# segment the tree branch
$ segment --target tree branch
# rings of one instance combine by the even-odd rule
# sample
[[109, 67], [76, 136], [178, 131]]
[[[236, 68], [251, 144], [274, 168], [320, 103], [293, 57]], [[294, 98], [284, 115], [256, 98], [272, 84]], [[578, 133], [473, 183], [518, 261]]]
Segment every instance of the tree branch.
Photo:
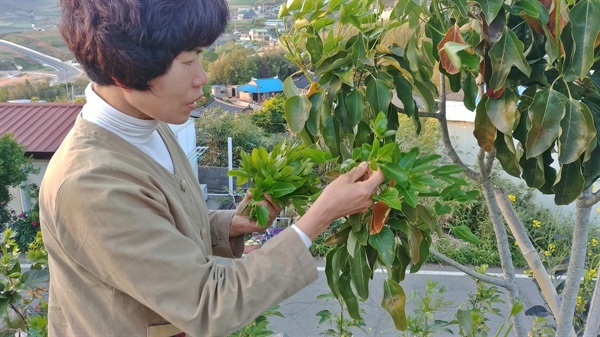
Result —
[[496, 157], [496, 150], [494, 147], [491, 152], [487, 154], [485, 164], [485, 169], [488, 175], [490, 175], [492, 170], [494, 161]]
[[583, 202], [585, 206], [590, 206], [590, 207], [600, 202], [600, 191], [598, 191], [594, 193], [591, 193], [591, 196], [585, 199]]
[[419, 117], [426, 118], [431, 118], [438, 119], [438, 120], [442, 118], [439, 113], [423, 112], [419, 112]]
[[506, 288], [509, 286], [506, 281], [500, 278], [491, 276], [484, 274], [479, 273], [471, 269], [464, 266], [459, 263], [436, 250], [432, 247], [430, 247], [430, 253], [437, 258], [445, 263], [452, 266], [470, 276], [488, 283], [493, 284], [500, 287]]
[[600, 281], [597, 277], [596, 283], [591, 302], [590, 306], [589, 313], [584, 331], [583, 337], [595, 337], [599, 335], [600, 329]]
[[479, 182], [481, 178], [480, 175], [465, 164], [458, 155], [455, 150], [450, 139], [446, 117], [446, 106], [445, 83], [445, 76], [442, 74], [440, 74], [440, 93], [439, 112], [436, 117], [440, 124], [442, 136], [442, 140], [446, 154], [451, 160], [455, 164], [460, 166], [464, 168], [466, 176], [475, 181]]
[[525, 228], [515, 211], [504, 190], [497, 187], [494, 191], [496, 200], [505, 219], [511, 231], [518, 243], [518, 246], [532, 271], [535, 279], [538, 283], [542, 292], [543, 297], [549, 305], [554, 317], [558, 317], [560, 308], [560, 298], [547, 272], [542, 263], [538, 253], [533, 245]]
[[568, 336], [573, 326], [573, 321], [578, 293], [584, 274], [584, 269], [587, 247], [587, 242], [590, 226], [591, 206], [586, 206], [585, 200], [589, 198], [591, 194], [590, 187], [582, 192], [576, 202], [576, 217], [570, 254], [570, 260], [567, 272], [565, 287], [562, 294], [562, 302], [560, 308], [560, 316], [556, 319], [557, 323], [556, 337], [564, 337]]

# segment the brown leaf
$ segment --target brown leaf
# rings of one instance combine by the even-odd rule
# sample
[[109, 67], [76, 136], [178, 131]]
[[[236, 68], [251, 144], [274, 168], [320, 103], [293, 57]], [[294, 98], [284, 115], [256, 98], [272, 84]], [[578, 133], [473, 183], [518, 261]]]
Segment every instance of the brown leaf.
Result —
[[372, 235], [379, 233], [382, 229], [384, 224], [387, 222], [391, 208], [385, 203], [380, 201], [373, 205], [373, 215], [369, 234]]
[[460, 34], [460, 27], [456, 24], [448, 30], [444, 38], [440, 42], [437, 47], [439, 52], [440, 59], [440, 63], [445, 70], [450, 74], [455, 74], [459, 73], [461, 69], [456, 68], [452, 63], [444, 47], [447, 42], [465, 43]]

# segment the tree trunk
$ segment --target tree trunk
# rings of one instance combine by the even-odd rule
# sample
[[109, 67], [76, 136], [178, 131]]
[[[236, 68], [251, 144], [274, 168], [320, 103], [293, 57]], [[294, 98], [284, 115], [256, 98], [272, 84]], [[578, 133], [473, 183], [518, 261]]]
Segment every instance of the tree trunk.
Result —
[[596, 277], [596, 283], [591, 303], [583, 337], [597, 337], [600, 333], [600, 281]]
[[[538, 253], [532, 243], [522, 223], [518, 217], [508, 198], [503, 190], [496, 188], [494, 192], [501, 211], [511, 231], [518, 243], [519, 248], [532, 271], [535, 279], [538, 283], [544, 298], [548, 304], [554, 317], [559, 317], [560, 313], [560, 298], [545, 268], [542, 263]], [[571, 335], [576, 336], [574, 329], [571, 329]]]
[[573, 327], [573, 320], [579, 288], [584, 274], [584, 267], [587, 249], [587, 241], [589, 233], [589, 224], [591, 212], [591, 206], [586, 204], [586, 199], [588, 199], [591, 192], [588, 187], [578, 198], [576, 202], [576, 218], [569, 264], [566, 279], [565, 288], [562, 295], [562, 301], [560, 309], [560, 314], [557, 320], [557, 326], [556, 337], [567, 337]]
[[[519, 298], [519, 294], [518, 289], [515, 284], [515, 273], [509, 246], [507, 234], [499, 207], [494, 196], [493, 187], [488, 175], [487, 177], [484, 177], [482, 184], [483, 192], [496, 237], [504, 278], [507, 283], [506, 293], [511, 309]], [[520, 312], [512, 317], [513, 327], [516, 336], [527, 336], [527, 332], [523, 324], [524, 313]], [[484, 167], [482, 158], [479, 164]]]

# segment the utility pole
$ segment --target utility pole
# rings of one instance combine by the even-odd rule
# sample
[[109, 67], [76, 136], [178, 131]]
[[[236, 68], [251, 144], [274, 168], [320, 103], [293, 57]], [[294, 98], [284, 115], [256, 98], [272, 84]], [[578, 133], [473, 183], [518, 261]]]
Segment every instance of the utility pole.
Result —
[[69, 90], [67, 80], [66, 71], [63, 67], [63, 72], [65, 85], [66, 91], [66, 98], [68, 102], [69, 100]]

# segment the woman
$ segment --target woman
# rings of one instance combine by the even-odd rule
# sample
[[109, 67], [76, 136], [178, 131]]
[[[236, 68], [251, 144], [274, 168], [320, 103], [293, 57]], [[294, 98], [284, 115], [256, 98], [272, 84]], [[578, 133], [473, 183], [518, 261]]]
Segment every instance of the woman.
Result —
[[[228, 9], [225, 0], [61, 0], [62, 18], [60, 27], [63, 37], [92, 82], [86, 90], [87, 102], [73, 128], [51, 160], [40, 191], [40, 217], [51, 270], [49, 305], [49, 336], [56, 336], [223, 336], [235, 331], [268, 308], [290, 296], [317, 278], [315, 263], [306, 247], [338, 217], [366, 210], [371, 204], [371, 196], [384, 178], [380, 172], [368, 175], [364, 164], [333, 181], [299, 221], [244, 259], [232, 259], [241, 254], [244, 234], [256, 231], [258, 226], [239, 211], [208, 212], [193, 172], [166, 123], [183, 123], [188, 119], [207, 79], [198, 58], [203, 47], [211, 45], [224, 30], [228, 19]], [[267, 200], [271, 223], [280, 210]]]

